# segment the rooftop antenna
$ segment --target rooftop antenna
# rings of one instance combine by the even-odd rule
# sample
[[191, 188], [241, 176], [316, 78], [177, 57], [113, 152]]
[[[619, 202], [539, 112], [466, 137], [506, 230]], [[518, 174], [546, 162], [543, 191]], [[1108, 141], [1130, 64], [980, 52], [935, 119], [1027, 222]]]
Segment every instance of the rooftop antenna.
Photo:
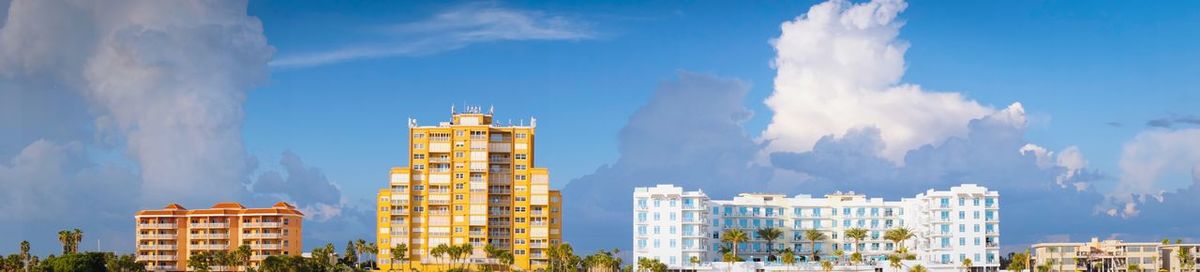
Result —
[[452, 115], [455, 114], [455, 106], [453, 103], [450, 107], [450, 111]]
[[494, 105], [490, 105], [489, 107], [489, 111], [488, 113], [489, 115], [493, 115], [494, 113]]

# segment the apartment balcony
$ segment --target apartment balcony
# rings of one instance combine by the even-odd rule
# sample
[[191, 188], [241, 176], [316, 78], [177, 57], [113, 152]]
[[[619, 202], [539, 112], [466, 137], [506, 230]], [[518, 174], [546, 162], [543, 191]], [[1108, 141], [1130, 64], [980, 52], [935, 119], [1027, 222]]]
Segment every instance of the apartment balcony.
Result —
[[547, 255], [543, 253], [531, 253], [530, 256], [531, 259], [546, 259], [547, 257]]
[[433, 199], [429, 199], [428, 201], [427, 199], [427, 203], [431, 205], [446, 205], [450, 204], [450, 200], [446, 199], [436, 199], [438, 200]]
[[494, 227], [507, 227], [511, 225], [512, 224], [508, 221], [488, 221], [488, 225]]
[[188, 235], [189, 239], [229, 239], [229, 235], [225, 233], [209, 233], [207, 234], [190, 234]]
[[283, 248], [281, 244], [251, 244], [249, 245], [252, 250], [280, 250]]
[[535, 210], [530, 212], [531, 216], [542, 216], [546, 215], [546, 213], [545, 211], [541, 211]]
[[488, 235], [489, 237], [496, 238], [507, 238], [511, 236], [511, 234], [507, 232], [489, 232]]
[[545, 227], [549, 225], [547, 222], [543, 221], [534, 221], [529, 223], [531, 227]]
[[398, 225], [405, 225], [406, 223], [406, 221], [398, 220], [393, 220], [389, 223], [394, 227]]
[[249, 228], [277, 228], [281, 226], [280, 222], [253, 222], [251, 223], [244, 223], [243, 226]]
[[136, 260], [139, 261], [173, 261], [177, 260], [177, 256], [175, 255], [137, 255]]
[[513, 190], [509, 189], [490, 189], [487, 191], [491, 194], [511, 194]]
[[431, 157], [428, 159], [430, 163], [450, 163], [451, 161], [452, 160], [448, 157]]
[[156, 245], [138, 245], [137, 248], [139, 250], [176, 250], [177, 246], [173, 244], [158, 244]]
[[986, 235], [989, 236], [999, 236], [999, 232], [995, 230], [988, 230], [987, 232], [986, 230]]
[[512, 159], [507, 157], [491, 157], [490, 159], [489, 157], [489, 162], [493, 164], [508, 164], [512, 162]]
[[189, 224], [189, 228], [228, 228], [229, 224], [227, 223], [223, 223], [220, 222], [216, 223], [191, 223]]
[[392, 236], [407, 236], [408, 234], [408, 232], [404, 231], [391, 231], [390, 234]]
[[543, 242], [530, 242], [529, 244], [531, 248], [547, 248], [548, 244], [549, 243]]
[[469, 234], [471, 236], [482, 236], [486, 233], [482, 231], [470, 231]]
[[999, 246], [999, 244], [998, 243], [994, 243], [990, 242], [985, 245], [989, 248], [998, 248]]
[[404, 205], [408, 205], [410, 202], [410, 200], [406, 198], [401, 198], [403, 199], [393, 199], [390, 201], [392, 206], [393, 205], [397, 206]]
[[137, 239], [142, 240], [172, 240], [177, 239], [177, 235], [175, 234], [139, 234], [138, 236], [137, 234]]
[[391, 215], [406, 215], [409, 213], [407, 209], [392, 209], [390, 212]]
[[245, 238], [258, 239], [277, 239], [282, 238], [282, 234], [280, 233], [245, 233], [241, 235]]
[[176, 224], [174, 223], [143, 223], [136, 226], [140, 229], [172, 229], [176, 228]]
[[182, 270], [177, 267], [172, 265], [150, 265], [146, 266], [146, 271], [173, 271]]
[[253, 255], [249, 258], [253, 261], [261, 261], [265, 259], [271, 255]]
[[191, 250], [225, 250], [230, 248], [228, 244], [192, 244], [187, 247]]
[[437, 215], [446, 216], [451, 214], [452, 213], [448, 210], [431, 210], [427, 212], [430, 215]]
[[504, 141], [499, 143], [489, 143], [488, 147], [489, 149], [488, 151], [492, 153], [508, 153], [512, 151], [512, 146], [509, 142], [512, 140], [508, 138], [508, 141]]

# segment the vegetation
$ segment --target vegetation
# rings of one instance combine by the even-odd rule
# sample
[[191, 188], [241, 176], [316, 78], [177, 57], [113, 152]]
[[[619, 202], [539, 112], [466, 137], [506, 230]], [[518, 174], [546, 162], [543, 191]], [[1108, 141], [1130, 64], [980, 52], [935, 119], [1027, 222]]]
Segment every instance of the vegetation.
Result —
[[833, 270], [833, 266], [832, 262], [828, 261], [821, 261], [820, 264], [822, 268], [823, 271], [828, 272], [832, 271]]
[[965, 272], [966, 271], [970, 271], [972, 266], [973, 266], [973, 261], [969, 258], [963, 260], [961, 265]]
[[[853, 245], [854, 249], [854, 254], [851, 255], [851, 263], [855, 264], [862, 261], [862, 256], [860, 253], [861, 247], [860, 242], [867, 237], [868, 231], [862, 228], [852, 228], [845, 231], [844, 234], [846, 238], [849, 238], [854, 241]], [[855, 260], [855, 255], [857, 255], [857, 260]]]
[[760, 238], [766, 241], [767, 251], [767, 261], [775, 261], [775, 257], [773, 254], [773, 247], [774, 241], [778, 239], [783, 235], [783, 231], [777, 228], [771, 227], [759, 229], [755, 232]]
[[729, 244], [730, 249], [731, 247], [733, 258], [730, 258], [734, 260], [740, 261], [740, 257], [738, 257], [738, 245], [749, 240], [748, 235], [743, 231], [739, 229], [729, 229], [724, 231], [721, 236], [721, 241]]
[[818, 230], [814, 229], [810, 229], [805, 231], [804, 238], [810, 242], [810, 247], [812, 258], [810, 261], [815, 261], [819, 260], [818, 255], [819, 251], [815, 246], [818, 241], [822, 241], [828, 239], [826, 235], [822, 232]]
[[784, 249], [781, 253], [782, 263], [787, 266], [790, 267], [795, 264], [796, 258], [796, 257], [794, 253], [791, 248], [786, 248], [788, 249]]
[[[605, 250], [601, 250], [588, 256], [583, 259], [583, 263], [585, 270], [590, 271], [602, 272], [619, 271], [621, 266], [622, 261], [619, 256], [619, 249], [614, 248], [612, 251]], [[693, 256], [691, 262], [694, 263], [699, 263], [699, 258]]]
[[922, 265], [916, 265], [914, 266], [907, 271], [909, 272], [928, 272], [928, 269]]
[[1026, 264], [1029, 260], [1029, 256], [1027, 252], [1025, 253], [1018, 253], [1012, 254], [1008, 266], [1004, 269], [1011, 271], [1023, 271], [1027, 269]]
[[1188, 247], [1180, 246], [1177, 252], [1175, 257], [1179, 260], [1180, 264], [1182, 270], [1187, 271], [1193, 271], [1196, 265], [1195, 257], [1191, 253], [1192, 248]]
[[[644, 258], [640, 258], [637, 263], [637, 272], [663, 272], [667, 271], [667, 266], [656, 259]], [[550, 270], [553, 271], [568, 271], [566, 270]]]

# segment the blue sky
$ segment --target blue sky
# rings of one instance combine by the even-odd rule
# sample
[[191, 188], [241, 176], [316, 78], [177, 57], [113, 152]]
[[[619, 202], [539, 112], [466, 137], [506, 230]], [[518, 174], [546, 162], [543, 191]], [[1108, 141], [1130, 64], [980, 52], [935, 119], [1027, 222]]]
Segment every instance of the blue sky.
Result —
[[[1009, 200], [1005, 246], [1010, 249], [1032, 242], [1105, 236], [1147, 239], [1169, 236], [1193, 239], [1198, 230], [1171, 219], [1200, 209], [1186, 200], [1200, 196], [1200, 47], [1200, 3], [1046, 2], [901, 2], [889, 0], [838, 2], [488, 2], [430, 3], [418, 2], [268, 1], [202, 3], [116, 1], [108, 6], [50, 1], [0, 0], [0, 87], [0, 182], [14, 189], [0, 195], [0, 221], [1, 245], [29, 238], [37, 244], [55, 243], [43, 230], [79, 226], [120, 250], [130, 250], [131, 213], [175, 201], [194, 208], [232, 199], [259, 206], [286, 199], [305, 209], [313, 222], [306, 226], [306, 247], [371, 235], [372, 197], [385, 183], [388, 168], [406, 164], [406, 118], [428, 123], [447, 120], [450, 104], [494, 106], [498, 120], [539, 118], [538, 164], [551, 170], [553, 187], [563, 189], [568, 201], [567, 239], [583, 251], [626, 245], [607, 242], [628, 235], [627, 196], [632, 187], [672, 181], [724, 198], [740, 190], [734, 183], [792, 194], [852, 189], [894, 198], [971, 181], [1000, 190]], [[1093, 224], [1089, 229], [1019, 227], [1044, 215]], [[865, 24], [836, 24], [804, 16], [814, 12]], [[79, 200], [101, 203], [96, 214], [69, 208]], [[38, 215], [37, 209], [80, 219], [84, 222]], [[875, 17], [856, 16], [855, 11], [870, 11]], [[1037, 214], [1038, 207], [1061, 207]], [[900, 48], [895, 59], [883, 54]]]

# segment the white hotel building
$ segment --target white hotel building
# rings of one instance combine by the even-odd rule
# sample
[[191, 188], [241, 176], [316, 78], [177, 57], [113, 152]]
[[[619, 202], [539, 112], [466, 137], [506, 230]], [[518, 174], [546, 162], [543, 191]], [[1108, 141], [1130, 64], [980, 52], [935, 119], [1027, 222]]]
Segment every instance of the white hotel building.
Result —
[[[633, 258], [655, 258], [674, 269], [692, 269], [691, 257], [696, 257], [703, 263], [721, 262], [719, 248], [724, 244], [718, 239], [724, 230], [733, 228], [742, 229], [752, 238], [747, 242], [738, 245], [739, 255], [748, 261], [761, 262], [767, 259], [767, 242], [756, 236], [755, 230], [770, 227], [780, 228], [785, 234], [773, 243], [774, 251], [790, 248], [796, 253], [799, 264], [808, 261], [815, 246], [822, 261], [836, 259], [833, 253], [840, 248], [847, 256], [857, 250], [868, 260], [877, 260], [875, 266], [889, 270], [884, 257], [898, 247], [882, 237], [886, 230], [905, 226], [916, 235], [903, 243], [917, 258], [916, 262], [934, 271], [962, 271], [962, 260], [971, 259], [974, 271], [999, 271], [999, 212], [998, 193], [973, 184], [964, 184], [945, 191], [929, 190], [912, 198], [889, 201], [857, 194], [838, 192], [820, 197], [805, 195], [788, 196], [776, 194], [743, 193], [731, 200], [711, 200], [701, 191], [685, 191], [680, 187], [669, 185], [635, 188], [633, 196]], [[846, 229], [861, 228], [868, 230], [867, 238], [854, 245], [852, 240], [843, 236]], [[825, 233], [827, 239], [813, 244], [804, 238], [804, 231], [814, 228]]]

